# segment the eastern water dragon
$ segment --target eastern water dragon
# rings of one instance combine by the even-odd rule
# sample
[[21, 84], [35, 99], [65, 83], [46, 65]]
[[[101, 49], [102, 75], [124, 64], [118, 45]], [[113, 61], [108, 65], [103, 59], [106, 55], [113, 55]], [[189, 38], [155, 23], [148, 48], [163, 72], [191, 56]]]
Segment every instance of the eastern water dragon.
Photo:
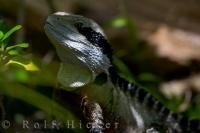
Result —
[[79, 15], [75, 15], [63, 12], [58, 12], [51, 15], [47, 18], [44, 29], [47, 36], [56, 49], [59, 58], [61, 62], [61, 65], [58, 74], [58, 80], [63, 87], [68, 91], [81, 92], [86, 93], [89, 98], [96, 102], [111, 116], [110, 120], [119, 122], [119, 128], [116, 132], [132, 133], [149, 132], [156, 133], [160, 132], [177, 133], [185, 133], [200, 132], [199, 120], [189, 120], [182, 115], [180, 115], [173, 113], [149, 93], [141, 87], [133, 83], [130, 83], [118, 74], [112, 63], [112, 50], [101, 27], [97, 23], [92, 20]]

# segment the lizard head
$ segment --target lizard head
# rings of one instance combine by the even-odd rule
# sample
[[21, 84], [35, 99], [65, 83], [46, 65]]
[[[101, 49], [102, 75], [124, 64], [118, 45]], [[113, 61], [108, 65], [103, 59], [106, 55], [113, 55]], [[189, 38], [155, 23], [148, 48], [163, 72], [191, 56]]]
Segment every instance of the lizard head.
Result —
[[58, 79], [63, 86], [78, 87], [82, 86], [89, 83], [93, 81], [98, 74], [103, 73], [108, 73], [108, 69], [111, 65], [110, 61], [112, 52], [104, 34], [99, 25], [92, 20], [79, 15], [75, 15], [62, 12], [58, 12], [51, 15], [47, 18], [44, 28], [45, 32], [49, 39], [56, 49], [58, 57], [59, 57], [62, 63], [60, 69], [58, 73]]

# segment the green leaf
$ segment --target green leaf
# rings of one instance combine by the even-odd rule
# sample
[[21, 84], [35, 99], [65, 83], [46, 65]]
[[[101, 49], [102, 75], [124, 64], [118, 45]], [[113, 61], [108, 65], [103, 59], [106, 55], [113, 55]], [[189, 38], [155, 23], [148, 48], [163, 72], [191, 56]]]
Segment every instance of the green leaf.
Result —
[[22, 44], [18, 44], [16, 45], [22, 48], [26, 48], [30, 45], [27, 43], [20, 43]]
[[18, 55], [20, 53], [16, 50], [11, 50], [7, 53], [10, 55]]
[[26, 48], [30, 45], [27, 43], [23, 43], [19, 44], [7, 47], [6, 50], [7, 51], [8, 51], [14, 48], [18, 47], [25, 48]]
[[0, 31], [0, 41], [2, 39], [4, 35], [2, 31]]
[[116, 19], [112, 20], [111, 25], [114, 27], [119, 28], [123, 27], [127, 25], [127, 19], [124, 17], [117, 17], [119, 18], [114, 18]]
[[155, 75], [151, 73], [142, 73], [139, 75], [139, 79], [142, 81], [150, 81], [148, 82], [152, 81], [151, 82], [159, 81], [159, 78]]
[[39, 68], [31, 61], [24, 61], [20, 60], [22, 61], [14, 60], [9, 60], [7, 64], [5, 65], [15, 64], [23, 67], [25, 70], [30, 71], [39, 71]]
[[1, 40], [2, 41], [4, 41], [6, 39], [12, 34], [18, 30], [22, 28], [22, 26], [20, 25], [18, 25], [16, 26], [11, 29], [6, 33], [5, 34]]
[[36, 107], [44, 111], [49, 114], [54, 116], [59, 120], [65, 121], [68, 120], [77, 120], [77, 119], [72, 112], [69, 111], [63, 107], [58, 103], [45, 96], [30, 88], [25, 88], [27, 87], [17, 84], [14, 83], [10, 84], [5, 81], [3, 82], [5, 83], [1, 84], [0, 91], [2, 93], [5, 95], [19, 99]]
[[115, 65], [119, 70], [122, 74], [122, 76], [123, 76], [128, 80], [131, 82], [135, 81], [134, 80], [134, 75], [132, 75], [131, 71], [129, 69], [123, 62], [124, 61], [122, 61], [118, 58], [115, 56], [113, 57], [113, 61]]

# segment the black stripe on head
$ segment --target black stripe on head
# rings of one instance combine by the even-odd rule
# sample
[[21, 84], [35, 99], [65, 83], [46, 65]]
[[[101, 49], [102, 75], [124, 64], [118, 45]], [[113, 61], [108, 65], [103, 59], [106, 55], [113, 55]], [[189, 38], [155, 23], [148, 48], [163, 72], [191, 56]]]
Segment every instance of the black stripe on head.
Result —
[[103, 54], [107, 55], [107, 56], [111, 61], [112, 55], [112, 50], [108, 42], [103, 35], [99, 32], [94, 31], [92, 28], [88, 27], [83, 27], [82, 24], [78, 23], [76, 24], [75, 25], [76, 29], [77, 27], [78, 32], [85, 36], [89, 42], [93, 43], [91, 44], [96, 44], [98, 46], [102, 49]]

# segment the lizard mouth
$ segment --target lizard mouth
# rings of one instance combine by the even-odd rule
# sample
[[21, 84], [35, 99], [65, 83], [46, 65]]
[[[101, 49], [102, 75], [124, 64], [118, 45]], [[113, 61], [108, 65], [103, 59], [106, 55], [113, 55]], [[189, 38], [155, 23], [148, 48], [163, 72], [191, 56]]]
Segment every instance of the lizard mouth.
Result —
[[[65, 46], [71, 47], [65, 42], [68, 41], [76, 43], [81, 43], [86, 45], [88, 44], [84, 44], [86, 43], [72, 36], [70, 38], [69, 34], [70, 36], [73, 32], [73, 34], [77, 34], [79, 32], [74, 30], [73, 30], [70, 28], [62, 24], [58, 25], [60, 26], [60, 28], [55, 26], [55, 25], [48, 21], [46, 21], [45, 26], [44, 25], [45, 30], [47, 33], [48, 34], [54, 34], [54, 37], [60, 38], [56, 40], [60, 40], [60, 43], [65, 44]], [[63, 34], [66, 33], [66, 31], [70, 32], [67, 34]]]

